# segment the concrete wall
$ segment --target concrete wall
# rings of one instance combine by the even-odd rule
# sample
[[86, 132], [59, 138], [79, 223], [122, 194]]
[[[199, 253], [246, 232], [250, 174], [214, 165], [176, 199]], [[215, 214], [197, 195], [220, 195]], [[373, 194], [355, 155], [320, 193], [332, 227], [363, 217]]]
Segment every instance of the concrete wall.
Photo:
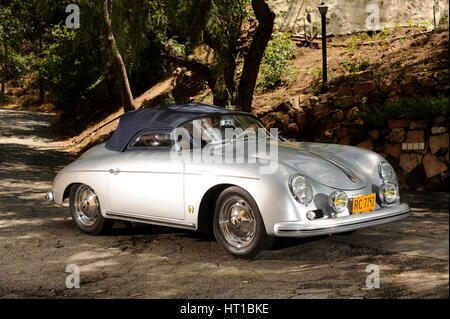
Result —
[[[433, 6], [435, 6], [436, 19], [439, 23], [440, 16], [444, 14], [448, 16], [449, 4], [449, 0], [327, 0], [325, 2], [329, 8], [327, 16], [327, 33], [339, 35], [340, 34], [349, 34], [354, 32], [380, 29], [383, 27], [408, 26], [408, 20], [412, 20], [414, 23], [427, 22], [432, 24], [433, 20]], [[307, 31], [309, 28], [306, 19], [306, 9], [311, 8], [312, 21], [317, 23], [320, 35], [320, 15], [317, 8], [321, 1], [315, 0], [268, 0], [269, 4], [277, 15], [275, 30], [288, 31], [295, 35], [303, 35], [304, 31], [304, 22], [306, 22]]]

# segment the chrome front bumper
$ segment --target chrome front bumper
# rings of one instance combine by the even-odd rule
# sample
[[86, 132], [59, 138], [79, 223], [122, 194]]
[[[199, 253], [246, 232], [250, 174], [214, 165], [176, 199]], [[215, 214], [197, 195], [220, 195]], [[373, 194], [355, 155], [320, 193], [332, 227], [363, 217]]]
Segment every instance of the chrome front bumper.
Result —
[[407, 203], [400, 203], [399, 205], [392, 207], [379, 209], [365, 214], [355, 215], [337, 218], [321, 219], [304, 222], [305, 221], [298, 221], [282, 222], [274, 224], [274, 230], [275, 236], [284, 237], [307, 237], [331, 234], [356, 230], [362, 228], [374, 226], [399, 220], [408, 216], [410, 209]]

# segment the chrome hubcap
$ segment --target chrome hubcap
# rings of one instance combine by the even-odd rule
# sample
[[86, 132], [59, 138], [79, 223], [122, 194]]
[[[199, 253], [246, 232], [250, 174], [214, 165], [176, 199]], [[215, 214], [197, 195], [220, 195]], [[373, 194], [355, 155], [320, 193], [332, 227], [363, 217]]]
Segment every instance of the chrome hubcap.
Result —
[[249, 245], [255, 237], [256, 223], [255, 217], [253, 212], [249, 206], [244, 200], [232, 198], [225, 202], [219, 215], [219, 223], [220, 229], [226, 241], [234, 247], [239, 248], [243, 248]]
[[89, 187], [85, 185], [79, 187], [75, 194], [74, 201], [75, 214], [78, 221], [83, 225], [87, 227], [92, 226], [96, 221], [100, 213], [100, 207], [98, 199], [94, 191]]

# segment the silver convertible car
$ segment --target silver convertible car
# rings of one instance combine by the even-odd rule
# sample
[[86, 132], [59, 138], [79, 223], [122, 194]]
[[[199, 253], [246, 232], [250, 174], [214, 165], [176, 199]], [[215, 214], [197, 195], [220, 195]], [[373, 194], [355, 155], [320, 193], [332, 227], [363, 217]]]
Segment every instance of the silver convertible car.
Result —
[[252, 256], [269, 247], [274, 237], [305, 237], [350, 232], [362, 228], [395, 221], [407, 216], [410, 210], [408, 205], [400, 202], [398, 183], [394, 170], [384, 158], [373, 152], [355, 147], [318, 143], [288, 142], [272, 132], [267, 131], [254, 115], [205, 104], [191, 103], [182, 105], [167, 105], [128, 112], [122, 116], [115, 132], [107, 142], [93, 147], [59, 173], [54, 180], [52, 190], [45, 195], [49, 201], [61, 205], [68, 199], [73, 220], [82, 232], [93, 235], [104, 233], [111, 227], [114, 219], [211, 232], [226, 251], [236, 256]]

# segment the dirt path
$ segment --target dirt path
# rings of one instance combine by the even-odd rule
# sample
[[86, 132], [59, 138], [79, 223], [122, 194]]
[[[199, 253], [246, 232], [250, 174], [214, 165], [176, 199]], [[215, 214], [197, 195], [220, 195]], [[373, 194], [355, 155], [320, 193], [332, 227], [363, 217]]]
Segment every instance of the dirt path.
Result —
[[[426, 297], [449, 298], [449, 228], [449, 194], [404, 193], [402, 198], [414, 207], [411, 216], [400, 222], [359, 231], [353, 235], [325, 237], [306, 240], [276, 240], [273, 250], [263, 253], [254, 261], [236, 259], [222, 251], [213, 239], [196, 233], [160, 227], [136, 225], [130, 229], [119, 224], [110, 236], [92, 237], [80, 233], [71, 221], [67, 208], [48, 206], [43, 197], [57, 171], [73, 159], [56, 151], [58, 144], [52, 141], [47, 129], [52, 115], [41, 113], [23, 112], [0, 109], [0, 298], [26, 297], [155, 298], [405, 298]], [[81, 288], [77, 289], [66, 289], [66, 266], [74, 263], [80, 267]], [[366, 266], [376, 264], [380, 270], [380, 289], [366, 289]]]

